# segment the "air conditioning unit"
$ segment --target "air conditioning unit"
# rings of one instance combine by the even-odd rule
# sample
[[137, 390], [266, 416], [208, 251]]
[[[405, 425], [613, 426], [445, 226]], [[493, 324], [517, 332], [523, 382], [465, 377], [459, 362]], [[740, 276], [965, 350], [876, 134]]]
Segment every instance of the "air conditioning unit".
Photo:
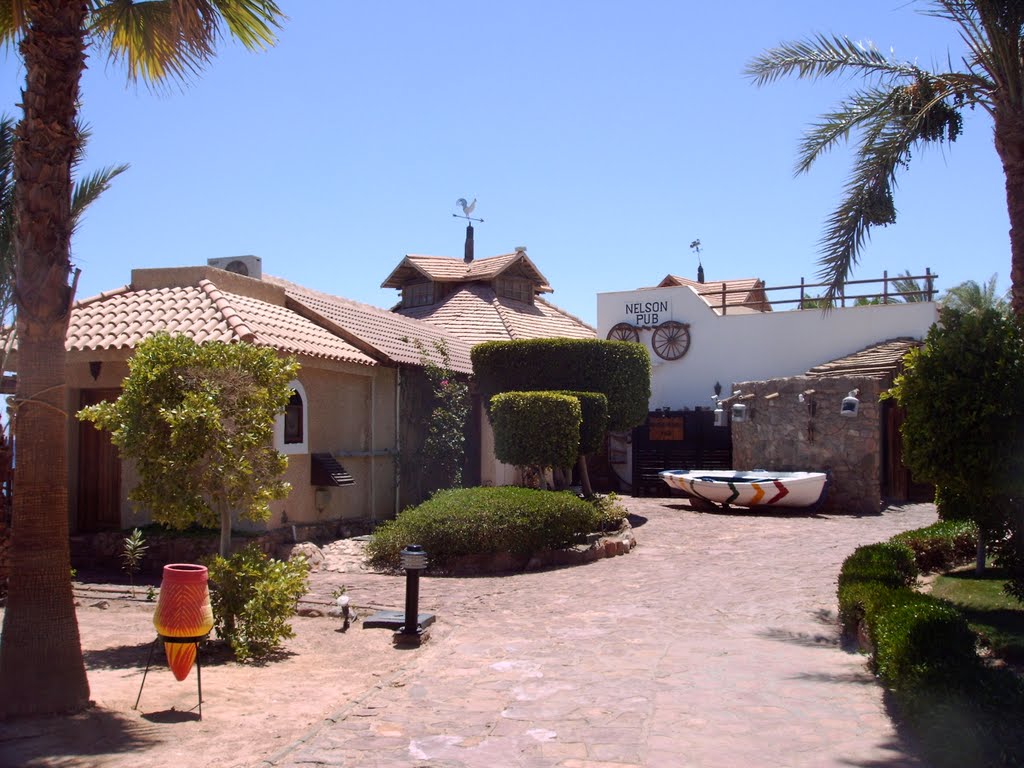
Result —
[[262, 273], [262, 262], [260, 257], [252, 255], [245, 255], [241, 256], [208, 259], [208, 265], [220, 269], [256, 279], [261, 279]]

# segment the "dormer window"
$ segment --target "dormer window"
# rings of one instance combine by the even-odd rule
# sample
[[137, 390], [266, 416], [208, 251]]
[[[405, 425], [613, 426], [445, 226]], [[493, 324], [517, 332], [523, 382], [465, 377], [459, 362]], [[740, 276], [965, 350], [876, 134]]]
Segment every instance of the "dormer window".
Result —
[[532, 282], [526, 279], [506, 277], [498, 277], [495, 282], [495, 291], [499, 296], [527, 303], [533, 303], [534, 291], [534, 286]]
[[434, 286], [432, 282], [422, 282], [403, 286], [403, 300], [402, 304], [404, 308], [423, 306], [427, 306], [434, 303]]

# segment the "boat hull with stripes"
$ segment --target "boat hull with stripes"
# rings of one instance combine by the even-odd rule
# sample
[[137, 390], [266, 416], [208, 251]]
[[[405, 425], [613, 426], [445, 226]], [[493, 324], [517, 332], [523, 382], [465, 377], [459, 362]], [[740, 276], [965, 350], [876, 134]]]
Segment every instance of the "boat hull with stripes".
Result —
[[813, 472], [774, 472], [761, 470], [742, 472], [727, 470], [666, 470], [659, 473], [659, 477], [670, 487], [681, 491], [690, 496], [726, 506], [803, 508], [817, 505], [824, 496], [827, 477], [825, 473]]

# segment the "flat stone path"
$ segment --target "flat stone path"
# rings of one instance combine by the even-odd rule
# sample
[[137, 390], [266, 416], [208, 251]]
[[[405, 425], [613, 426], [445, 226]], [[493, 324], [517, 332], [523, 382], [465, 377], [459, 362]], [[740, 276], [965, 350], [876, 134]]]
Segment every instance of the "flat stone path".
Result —
[[[883, 691], [866, 668], [864, 656], [841, 647], [835, 620], [835, 582], [842, 561], [855, 548], [936, 521], [933, 505], [911, 505], [869, 517], [695, 512], [678, 499], [624, 499], [633, 516], [638, 545], [631, 554], [576, 567], [495, 577], [422, 579], [421, 608], [439, 616], [428, 641], [420, 649], [392, 651], [409, 656], [399, 672], [346, 705], [302, 739], [259, 765], [263, 766], [456, 767], [618, 768], [637, 766], [721, 768], [826, 767], [925, 768], [898, 736], [883, 703]], [[401, 608], [404, 579], [370, 574], [341, 573], [354, 604]], [[327, 685], [345, 670], [334, 668], [310, 684]]]

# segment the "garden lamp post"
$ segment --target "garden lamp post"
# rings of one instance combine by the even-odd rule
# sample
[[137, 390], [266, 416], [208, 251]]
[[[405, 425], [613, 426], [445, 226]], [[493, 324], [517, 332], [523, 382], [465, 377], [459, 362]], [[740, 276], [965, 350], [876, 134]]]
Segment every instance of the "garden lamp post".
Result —
[[421, 572], [427, 567], [427, 556], [421, 545], [415, 544], [409, 544], [399, 553], [401, 566], [407, 571], [406, 588], [405, 623], [396, 633], [394, 641], [405, 644], [418, 644], [422, 641], [423, 630], [419, 625], [419, 611], [418, 607], [419, 593], [419, 580]]

